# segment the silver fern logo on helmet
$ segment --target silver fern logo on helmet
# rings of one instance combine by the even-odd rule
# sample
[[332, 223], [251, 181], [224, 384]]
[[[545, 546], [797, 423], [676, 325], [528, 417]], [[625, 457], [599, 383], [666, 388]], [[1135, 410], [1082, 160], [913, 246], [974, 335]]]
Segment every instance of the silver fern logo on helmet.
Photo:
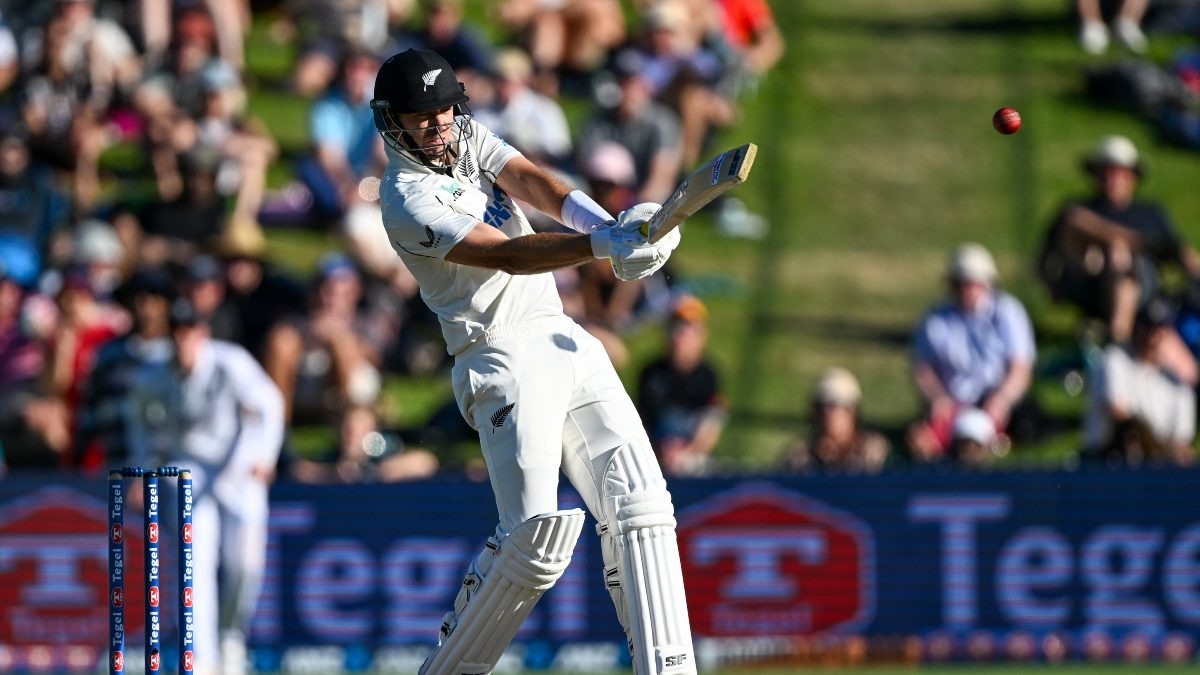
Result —
[[443, 69], [435, 69], [427, 72], [421, 76], [424, 86], [423, 91], [427, 91], [428, 87], [433, 85]]

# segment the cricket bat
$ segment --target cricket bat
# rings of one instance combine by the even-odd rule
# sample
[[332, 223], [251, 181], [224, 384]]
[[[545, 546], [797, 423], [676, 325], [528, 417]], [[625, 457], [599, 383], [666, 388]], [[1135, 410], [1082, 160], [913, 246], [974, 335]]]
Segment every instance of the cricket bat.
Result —
[[655, 243], [700, 209], [732, 187], [743, 182], [748, 178], [756, 156], [757, 147], [753, 142], [719, 154], [695, 170], [692, 174], [685, 178], [664, 203], [661, 209], [652, 216], [643, 227], [649, 243]]

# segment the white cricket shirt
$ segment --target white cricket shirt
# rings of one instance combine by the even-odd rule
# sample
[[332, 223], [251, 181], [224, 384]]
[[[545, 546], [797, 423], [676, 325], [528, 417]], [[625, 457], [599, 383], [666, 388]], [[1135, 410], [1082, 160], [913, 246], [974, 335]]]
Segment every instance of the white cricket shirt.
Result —
[[419, 283], [423, 300], [438, 315], [449, 354], [458, 355], [490, 329], [511, 326], [538, 319], [562, 315], [562, 306], [551, 274], [512, 275], [499, 271], [447, 262], [444, 257], [480, 221], [498, 229], [511, 238], [534, 233], [525, 216], [509, 195], [493, 183], [507, 162], [521, 153], [480, 124], [472, 120], [467, 122], [468, 133], [458, 143], [459, 157], [448, 175], [428, 168], [407, 155], [388, 148], [389, 165], [382, 179], [380, 199], [384, 226], [392, 245]]

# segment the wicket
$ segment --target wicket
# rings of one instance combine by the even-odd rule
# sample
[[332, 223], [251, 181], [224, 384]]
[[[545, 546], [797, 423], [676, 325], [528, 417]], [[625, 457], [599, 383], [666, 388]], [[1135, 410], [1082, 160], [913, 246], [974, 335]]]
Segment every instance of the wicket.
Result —
[[160, 673], [161, 653], [159, 523], [159, 477], [177, 478], [178, 496], [179, 673], [192, 673], [194, 649], [192, 523], [193, 493], [191, 473], [187, 470], [168, 466], [154, 470], [137, 467], [125, 467], [109, 472], [108, 506], [109, 518], [109, 674], [124, 673], [125, 628], [125, 602], [124, 575], [126, 559], [124, 541], [124, 481], [128, 478], [141, 478], [143, 490], [144, 539], [145, 637], [145, 669], [147, 673]]

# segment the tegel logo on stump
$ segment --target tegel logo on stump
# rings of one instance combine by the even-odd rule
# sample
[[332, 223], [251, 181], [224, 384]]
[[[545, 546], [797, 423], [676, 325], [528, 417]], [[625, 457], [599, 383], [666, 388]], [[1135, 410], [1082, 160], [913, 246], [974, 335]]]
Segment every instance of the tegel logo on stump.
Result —
[[846, 631], [865, 627], [874, 612], [874, 546], [872, 534], [865, 524], [853, 516], [769, 483], [751, 483], [712, 497], [679, 513], [679, 543], [693, 631], [702, 636], [806, 635], [832, 631]]

